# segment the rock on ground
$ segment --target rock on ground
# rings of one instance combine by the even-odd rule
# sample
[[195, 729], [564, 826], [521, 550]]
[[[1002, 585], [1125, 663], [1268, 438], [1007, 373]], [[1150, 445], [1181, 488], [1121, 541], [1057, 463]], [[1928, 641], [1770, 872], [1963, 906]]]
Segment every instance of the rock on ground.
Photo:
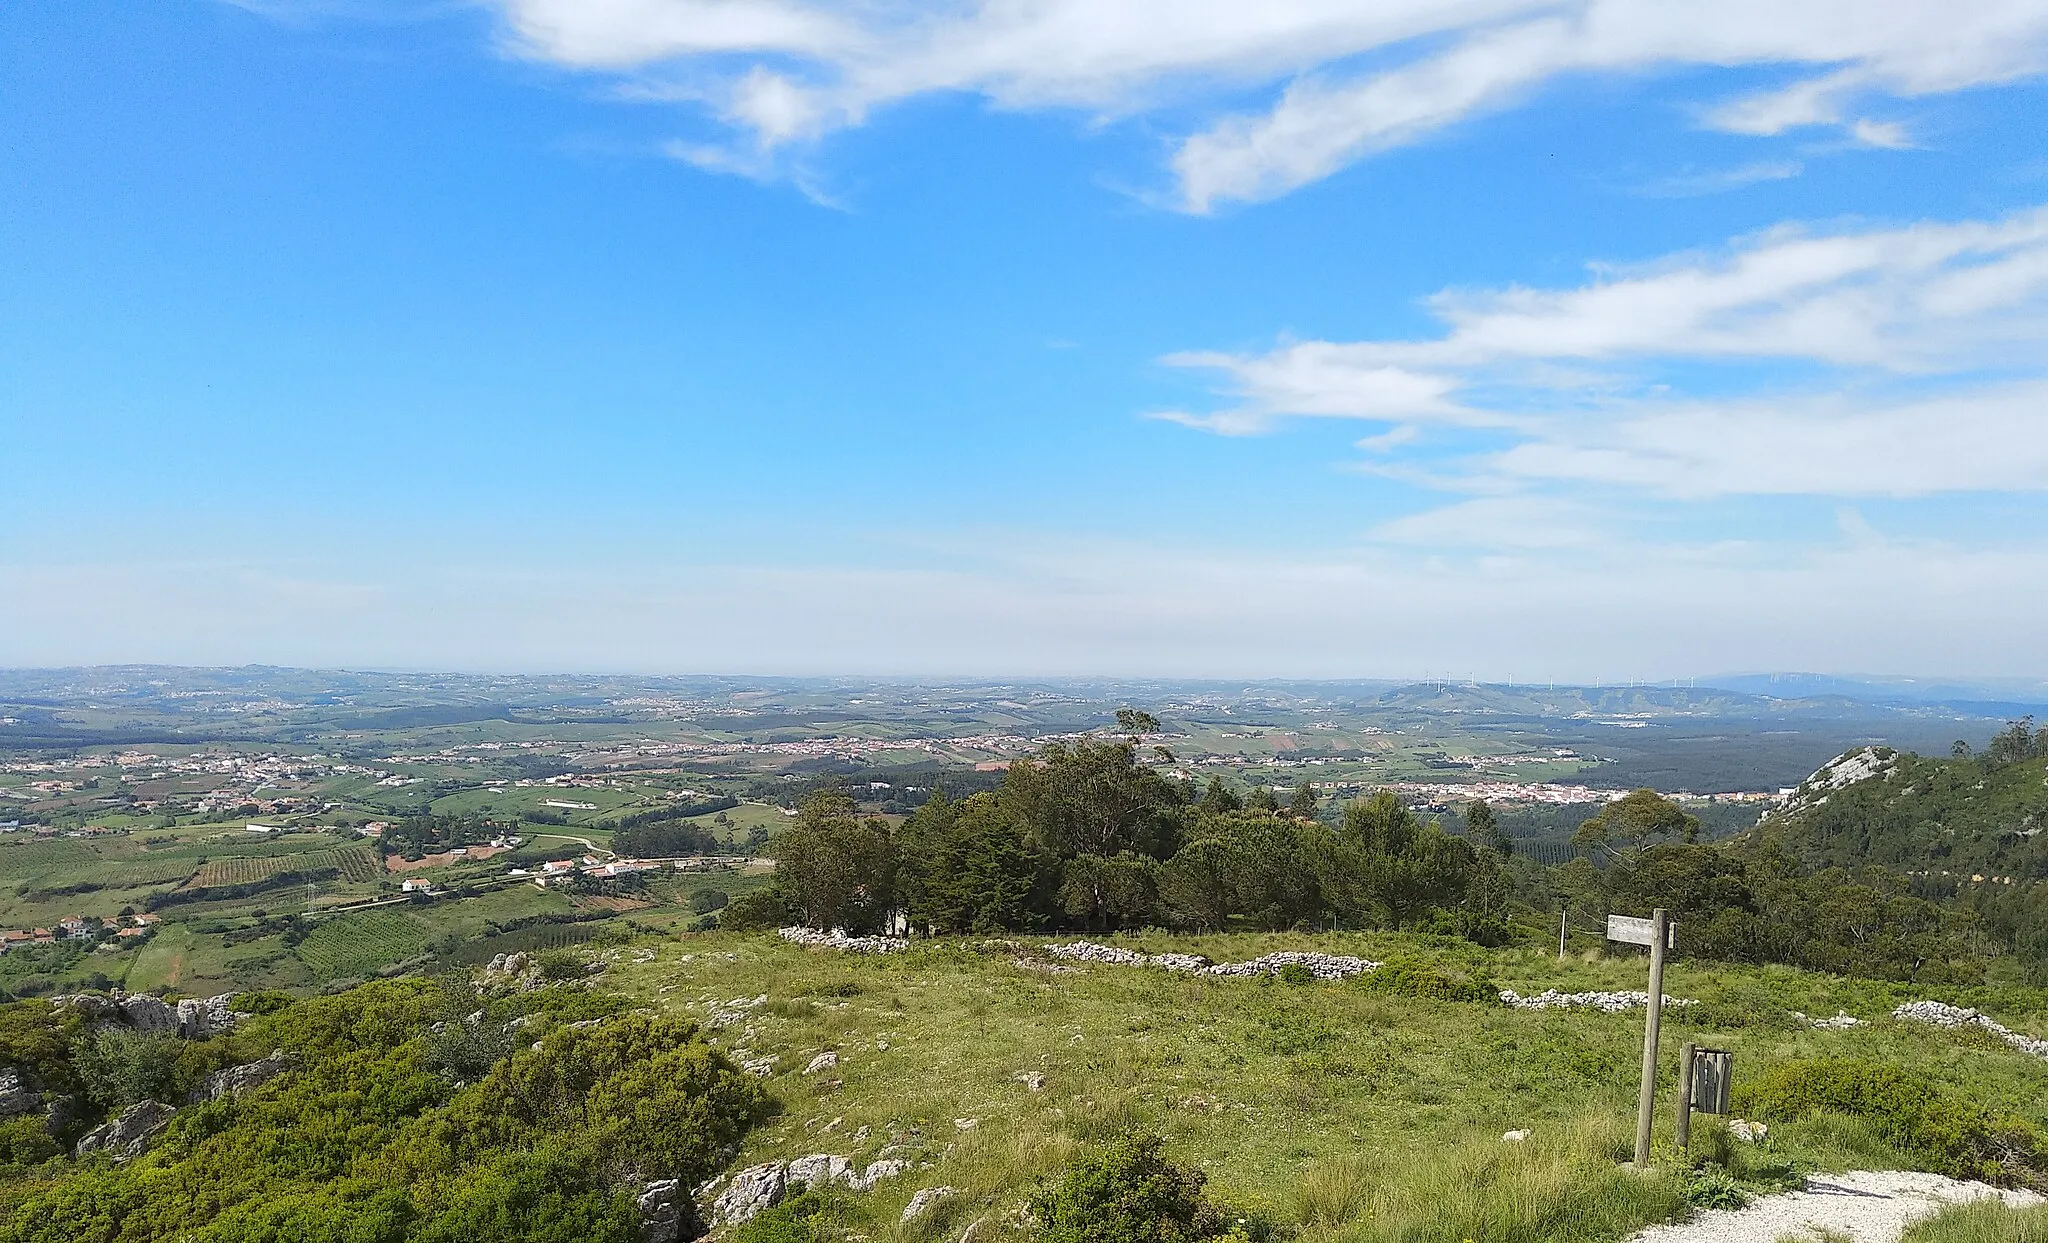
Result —
[[43, 1097], [26, 1084], [17, 1068], [9, 1067], [0, 1070], [0, 1116], [13, 1116], [33, 1111], [41, 1107]]
[[957, 1194], [954, 1188], [947, 1186], [938, 1186], [919, 1190], [912, 1198], [901, 1215], [900, 1222], [907, 1225], [915, 1221], [940, 1202]]
[[751, 1220], [760, 1213], [780, 1203], [787, 1191], [784, 1162], [768, 1162], [736, 1172], [711, 1206], [710, 1218], [712, 1227], [735, 1225]]
[[1926, 1173], [1861, 1171], [1838, 1175], [1811, 1176], [1803, 1190], [1762, 1197], [1743, 1209], [1701, 1212], [1690, 1222], [1652, 1227], [1634, 1236], [1630, 1243], [1774, 1243], [1787, 1235], [1818, 1238], [1821, 1230], [1833, 1231], [1857, 1243], [1895, 1243], [1910, 1225], [1939, 1211], [1944, 1205], [1999, 1196], [2014, 1206], [2044, 1202], [2036, 1193], [1998, 1190], [1982, 1183], [1960, 1181]]
[[651, 1181], [642, 1187], [636, 1198], [643, 1243], [681, 1243], [683, 1232], [683, 1206], [686, 1202], [680, 1191], [677, 1179]]
[[119, 1162], [141, 1155], [175, 1112], [172, 1107], [150, 1100], [144, 1100], [128, 1107], [116, 1118], [92, 1130], [79, 1140], [76, 1151], [80, 1158], [94, 1152], [106, 1152]]
[[[786, 1162], [768, 1162], [736, 1172], [709, 1207], [710, 1225], [715, 1228], [745, 1222], [804, 1187], [820, 1188], [837, 1183], [863, 1193], [886, 1179], [897, 1177], [909, 1169], [909, 1162], [884, 1157], [858, 1171], [849, 1157], [818, 1152]], [[719, 1185], [716, 1179], [699, 1189], [700, 1197]]]
[[258, 1061], [226, 1068], [208, 1075], [201, 1086], [192, 1093], [192, 1100], [217, 1100], [223, 1097], [237, 1097], [266, 1083], [290, 1067], [292, 1059], [284, 1052], [275, 1052]]

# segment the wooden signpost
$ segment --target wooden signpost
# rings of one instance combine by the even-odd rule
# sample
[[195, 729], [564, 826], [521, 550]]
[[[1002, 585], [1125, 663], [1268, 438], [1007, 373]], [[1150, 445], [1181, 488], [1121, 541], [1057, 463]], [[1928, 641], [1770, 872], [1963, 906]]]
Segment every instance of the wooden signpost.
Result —
[[1654, 1103], [1666, 952], [1673, 944], [1675, 928], [1664, 908], [1656, 908], [1649, 919], [1609, 915], [1607, 937], [1612, 941], [1648, 946], [1651, 952], [1646, 1012], [1646, 1024], [1634, 1163], [1638, 1169], [1648, 1169], [1653, 1125]]

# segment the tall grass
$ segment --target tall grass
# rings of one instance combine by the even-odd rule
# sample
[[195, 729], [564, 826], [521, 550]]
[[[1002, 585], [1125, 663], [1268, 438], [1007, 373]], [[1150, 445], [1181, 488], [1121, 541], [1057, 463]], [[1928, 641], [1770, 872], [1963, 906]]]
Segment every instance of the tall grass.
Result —
[[1376, 1158], [1341, 1158], [1306, 1171], [1295, 1199], [1304, 1233], [1352, 1243], [1451, 1243], [1535, 1239], [1566, 1241], [1615, 1239], [1684, 1211], [1684, 1188], [1664, 1171], [1639, 1174], [1621, 1165], [1631, 1142], [1623, 1119], [1585, 1118], [1514, 1144], [1495, 1137], [1475, 1138], [1438, 1153], [1392, 1152]]
[[2048, 1243], [2048, 1203], [2016, 1208], [1997, 1200], [1987, 1199], [1948, 1208], [1908, 1230], [1901, 1243]]

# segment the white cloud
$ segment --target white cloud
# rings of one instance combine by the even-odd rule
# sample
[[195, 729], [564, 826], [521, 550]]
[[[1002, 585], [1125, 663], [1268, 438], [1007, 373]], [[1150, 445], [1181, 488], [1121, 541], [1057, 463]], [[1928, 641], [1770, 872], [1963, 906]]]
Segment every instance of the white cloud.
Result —
[[[1423, 423], [1491, 430], [1504, 447], [1461, 459], [1373, 465], [1373, 472], [1474, 491], [1569, 481], [1696, 497], [1737, 493], [1905, 496], [1980, 490], [2038, 491], [2048, 483], [2048, 208], [1994, 220], [1827, 232], [1779, 228], [1711, 253], [1686, 253], [1637, 267], [1602, 270], [1577, 288], [1445, 292], [1429, 301], [1446, 332], [1429, 340], [1289, 343], [1263, 354], [1178, 353], [1166, 362], [1217, 370], [1229, 405], [1219, 413], [1180, 416], [1188, 424], [1235, 432], [1262, 431], [1291, 416], [1346, 417], [1410, 426]], [[1371, 451], [1384, 454], [1400, 445], [1376, 440]], [[1694, 390], [1671, 388], [1682, 372]]]
[[1796, 160], [1769, 160], [1753, 162], [1732, 168], [1708, 171], [1690, 171], [1661, 178], [1640, 187], [1637, 193], [1654, 198], [1683, 198], [1719, 194], [1766, 182], [1791, 179], [1801, 175], [1805, 166]]
[[876, 107], [930, 92], [972, 92], [1006, 108], [1075, 108], [1103, 116], [1130, 115], [1167, 101], [1212, 104], [1244, 90], [1281, 90], [1269, 108], [1214, 119], [1184, 139], [1172, 159], [1183, 207], [1202, 212], [1223, 201], [1271, 198], [1386, 148], [1416, 141], [1469, 117], [1509, 106], [1563, 73], [1637, 73], [1669, 66], [1779, 67], [1799, 76], [1783, 85], [1706, 108], [1707, 125], [1760, 136], [1812, 125], [1847, 125], [1860, 143], [1894, 146], [1907, 140], [1902, 127], [1849, 115], [1866, 96], [1910, 98], [2048, 73], [2048, 9], [2034, 0], [1982, 0], [1967, 6], [1934, 6], [1919, 0], [1273, 0], [874, 0], [855, 6], [803, 0], [495, 0], [518, 53], [569, 67], [652, 80], [688, 76], [747, 146], [770, 149], [862, 122]]

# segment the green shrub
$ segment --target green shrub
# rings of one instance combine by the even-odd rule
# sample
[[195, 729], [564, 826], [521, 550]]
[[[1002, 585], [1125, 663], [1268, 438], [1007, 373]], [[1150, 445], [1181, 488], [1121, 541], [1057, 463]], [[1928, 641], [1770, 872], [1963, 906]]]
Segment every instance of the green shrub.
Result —
[[1356, 977], [1368, 991], [1384, 995], [1406, 996], [1458, 1002], [1499, 1003], [1499, 991], [1490, 981], [1480, 978], [1457, 976], [1421, 962], [1410, 960], [1398, 960], [1385, 963], [1378, 969]]
[[1168, 1243], [1221, 1238], [1231, 1233], [1225, 1215], [1203, 1196], [1204, 1174], [1175, 1164], [1163, 1157], [1160, 1137], [1127, 1132], [1108, 1144], [1083, 1155], [1054, 1183], [1041, 1182], [1031, 1202], [1031, 1212], [1039, 1223], [1038, 1243]]
[[724, 908], [731, 903], [730, 896], [725, 891], [715, 888], [703, 888], [695, 891], [690, 895], [689, 908], [698, 915], [706, 915]]
[[850, 1207], [842, 1193], [807, 1190], [763, 1212], [725, 1236], [727, 1243], [827, 1243], [843, 1234]]
[[581, 978], [590, 973], [585, 960], [573, 952], [562, 950], [540, 955], [537, 964], [542, 979], [553, 981], [562, 981]]
[[2007, 1185], [2047, 1183], [2043, 1137], [2022, 1119], [1995, 1116], [1894, 1065], [1863, 1059], [1811, 1059], [1779, 1064], [1736, 1091], [1737, 1109], [1753, 1115], [1790, 1120], [1823, 1111], [1867, 1118], [1890, 1144], [1917, 1155], [1933, 1172]]
[[1312, 985], [1316, 979], [1314, 972], [1305, 964], [1298, 962], [1289, 962], [1282, 965], [1277, 972], [1280, 982], [1297, 985]]
[[39, 1114], [27, 1114], [0, 1120], [0, 1166], [20, 1166], [33, 1165], [59, 1155], [64, 1150], [50, 1134], [44, 1118]]
[[721, 929], [732, 931], [757, 931], [778, 928], [789, 924], [793, 917], [781, 897], [771, 888], [763, 888], [741, 895], [719, 912]]
[[1684, 1189], [1687, 1202], [1698, 1209], [1739, 1209], [1748, 1202], [1749, 1196], [1739, 1182], [1726, 1170], [1713, 1166], [1705, 1166], [1687, 1170], [1683, 1177]]

